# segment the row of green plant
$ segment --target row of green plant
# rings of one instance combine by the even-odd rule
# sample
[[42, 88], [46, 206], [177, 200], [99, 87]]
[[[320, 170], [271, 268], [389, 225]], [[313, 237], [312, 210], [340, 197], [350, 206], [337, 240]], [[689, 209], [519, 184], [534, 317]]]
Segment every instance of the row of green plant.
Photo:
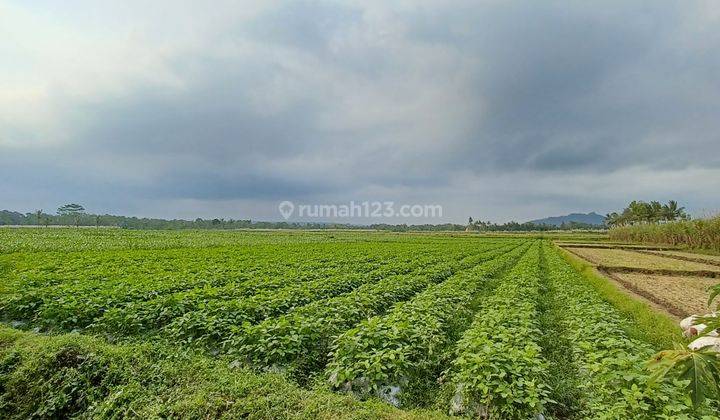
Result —
[[[135, 252], [112, 252], [103, 257], [75, 255], [66, 262], [57, 253], [37, 255], [38, 264], [37, 268], [27, 268], [24, 263], [15, 265], [13, 272], [14, 280], [5, 286], [0, 297], [0, 312], [5, 319], [27, 321], [44, 329], [67, 330], [86, 327], [108, 312], [141, 302], [154, 301], [173, 303], [175, 298], [185, 293], [202, 295], [205, 291], [217, 299], [245, 297], [268, 290], [278, 289], [291, 283], [321, 279], [326, 275], [340, 275], [351, 267], [362, 270], [393, 262], [397, 258], [410, 258], [420, 247], [406, 245], [373, 248], [365, 243], [340, 249], [332, 243], [311, 247], [323, 252], [315, 256], [309, 256], [296, 247], [254, 247], [247, 249], [208, 249], [195, 253], [162, 251], [150, 257], [144, 250], [139, 257]], [[58, 278], [59, 284], [36, 287], [27, 285], [45, 276]], [[161, 313], [170, 310], [173, 306], [157, 307]], [[441, 247], [435, 247], [436, 253], [442, 252]], [[138, 264], [125, 264], [135, 259]], [[56, 273], [48, 276], [48, 271]]]
[[12, 266], [16, 276], [13, 287], [25, 290], [46, 289], [50, 291], [66, 284], [77, 289], [81, 288], [94, 289], [105, 285], [109, 287], [139, 278], [171, 278], [181, 285], [189, 288], [206, 285], [219, 286], [229, 282], [236, 282], [264, 275], [268, 277], [299, 269], [303, 276], [319, 276], [316, 271], [341, 267], [357, 263], [378, 263], [399, 253], [417, 252], [425, 249], [415, 244], [388, 244], [380, 248], [368, 243], [346, 244], [323, 243], [325, 244], [262, 245], [198, 249], [154, 250], [131, 250], [89, 251], [74, 253], [45, 252], [41, 253], [22, 253], [1, 257]]
[[246, 300], [222, 302], [218, 305], [210, 304], [204, 309], [187, 313], [175, 319], [164, 329], [163, 333], [181, 342], [211, 343], [215, 344], [230, 336], [237, 326], [247, 327], [272, 318], [298, 310], [314, 302], [326, 302], [335, 298], [340, 298], [360, 288], [367, 289], [381, 281], [388, 283], [396, 282], [401, 285], [403, 278], [418, 276], [432, 276], [439, 272], [459, 266], [463, 260], [460, 253], [458, 261], [438, 256], [427, 256], [416, 260], [414, 265], [408, 269], [390, 269], [359, 276], [355, 275], [346, 280], [345, 290], [336, 289], [331, 293], [319, 293], [326, 289], [326, 285], [320, 285], [314, 290], [310, 284], [305, 288], [290, 287], [286, 290], [281, 290], [265, 295], [255, 295]]
[[555, 295], [555, 300], [565, 305], [563, 325], [576, 366], [582, 398], [577, 403], [582, 417], [615, 419], [678, 418], [692, 418], [713, 414], [712, 410], [706, 405], [695, 408], [686, 393], [687, 380], [679, 379], [663, 382], [656, 381], [646, 363], [654, 353], [653, 348], [645, 342], [631, 338], [625, 333], [625, 322], [614, 308], [600, 297], [592, 287], [585, 282], [581, 274], [575, 270], [556, 252], [548, 252], [547, 257], [549, 285]]
[[540, 247], [534, 247], [510, 271], [489, 297], [483, 300], [473, 323], [458, 342], [456, 348], [457, 356], [447, 374], [456, 392], [451, 405], [452, 412], [475, 416], [489, 416], [493, 418], [530, 418], [543, 412], [549, 398], [548, 367], [539, 344], [541, 338], [539, 305], [541, 282]]
[[[197, 296], [196, 303], [205, 303], [204, 295], [215, 300], [246, 298], [255, 294], [284, 287], [288, 284], [322, 279], [390, 264], [399, 259], [411, 259], [420, 252], [437, 255], [442, 255], [462, 247], [448, 247], [432, 244], [384, 244], [360, 243], [343, 245], [328, 243], [289, 246], [264, 246], [194, 250], [149, 251], [110, 251], [103, 253], [74, 254], [65, 261], [56, 253], [35, 254], [38, 265], [32, 267], [30, 257], [12, 258], [14, 280], [9, 281], [0, 294], [0, 313], [5, 319], [30, 321], [43, 329], [68, 330], [86, 327], [106, 313], [144, 302], [154, 302], [163, 306], [149, 306], [163, 315], [188, 303], [184, 295]], [[58, 284], [31, 286], [34, 281], [45, 276], [57, 278]]]
[[[92, 295], [103, 289], [109, 289], [118, 294], [125, 290], [152, 294], [208, 286], [218, 286], [229, 282], [238, 283], [264, 273], [271, 275], [282, 270], [296, 269], [308, 264], [290, 254], [284, 263], [272, 257], [278, 250], [271, 247], [254, 247], [248, 250], [226, 249], [206, 249], [191, 253], [185, 250], [137, 251], [88, 252], [65, 254], [53, 252], [47, 253], [24, 253], [2, 258], [13, 267], [13, 277], [3, 286], [4, 300], [14, 301], [5, 306], [12, 307], [26, 307], [31, 316], [45, 302], [52, 302], [65, 295]], [[311, 273], [325, 262], [318, 262], [307, 267], [305, 271]]]
[[0, 254], [55, 251], [64, 253], [86, 251], [125, 250], [135, 250], [202, 249], [212, 247], [254, 247], [260, 245], [272, 245], [281, 246], [299, 244], [332, 243], [340, 244], [373, 243], [445, 243], [449, 244], [463, 242], [469, 245], [479, 242], [478, 238], [471, 237], [461, 234], [453, 235], [429, 233], [407, 235], [389, 232], [353, 231], [316, 231], [300, 230], [296, 231], [278, 230], [257, 231], [237, 230], [228, 231], [202, 230], [163, 231], [111, 229], [39, 228], [20, 228], [16, 229], [0, 227]]
[[409, 383], [434, 381], [439, 368], [444, 364], [450, 349], [458, 336], [468, 326], [479, 298], [483, 295], [483, 290], [489, 287], [488, 279], [514, 264], [520, 256], [526, 253], [532, 241], [528, 241], [525, 245], [487, 263], [460, 273], [444, 282], [429, 288], [408, 302], [397, 305], [387, 315], [370, 318], [339, 336], [332, 347], [331, 360], [326, 369], [332, 387], [361, 394], [382, 392], [388, 387], [406, 387]]
[[173, 329], [183, 330], [186, 326], [216, 323], [220, 319], [227, 324], [255, 323], [265, 318], [279, 314], [295, 307], [350, 291], [367, 282], [372, 282], [389, 275], [412, 272], [426, 265], [440, 261], [442, 257], [436, 252], [430, 252], [424, 257], [418, 257], [416, 252], [403, 250], [383, 257], [382, 261], [369, 263], [359, 262], [326, 269], [314, 269], [311, 276], [300, 275], [296, 272], [291, 272], [291, 276], [252, 282], [255, 286], [266, 286], [273, 282], [275, 287], [255, 287], [248, 293], [247, 282], [241, 285], [232, 284], [221, 287], [208, 287], [164, 295], [148, 301], [135, 301], [124, 306], [110, 309], [92, 325], [94, 330], [124, 335], [133, 335], [157, 331], [171, 323]]
[[616, 227], [609, 231], [609, 235], [612, 240], [630, 242], [665, 245], [696, 249], [704, 249], [716, 251], [720, 251], [720, 215], [711, 218], [679, 221], [660, 224], [640, 224]]
[[211, 231], [207, 230], [189, 231], [160, 231], [108, 229], [21, 228], [17, 229], [0, 228], [0, 253], [5, 253], [49, 251], [70, 252], [108, 250], [165, 249], [191, 248], [198, 249], [222, 246], [253, 246], [263, 244], [316, 243], [343, 241], [351, 241], [362, 236], [358, 234], [343, 234], [320, 232], [259, 231], [255, 232], [239, 231]]
[[163, 329], [162, 334], [180, 342], [215, 346], [231, 335], [232, 331], [239, 326], [247, 327], [267, 319], [300, 309], [307, 305], [317, 301], [327, 301], [336, 297], [341, 297], [360, 287], [368, 288], [379, 281], [392, 282], [407, 276], [428, 275], [440, 267], [449, 266], [454, 267], [462, 263], [465, 252], [446, 251], [445, 255], [430, 254], [416, 258], [406, 265], [392, 264], [367, 273], [352, 273], [342, 277], [337, 284], [331, 279], [303, 284], [295, 284], [271, 292], [258, 294], [242, 300], [212, 301], [197, 310], [189, 311], [173, 320]]
[[330, 299], [317, 301], [282, 316], [269, 319], [257, 325], [246, 325], [236, 327], [231, 337], [224, 343], [226, 350], [252, 365], [265, 367], [289, 366], [301, 374], [318, 371], [326, 365], [329, 348], [337, 336], [365, 319], [384, 313], [397, 303], [407, 300], [430, 286], [430, 290], [435, 290], [434, 284], [444, 285], [458, 283], [454, 279], [465, 276], [465, 270], [476, 271], [489, 270], [501, 263], [506, 263], [520, 251], [515, 243], [513, 250], [499, 249], [479, 253], [458, 263], [448, 262], [429, 268], [420, 275], [405, 275], [384, 279], [376, 283], [363, 286], [350, 293]]

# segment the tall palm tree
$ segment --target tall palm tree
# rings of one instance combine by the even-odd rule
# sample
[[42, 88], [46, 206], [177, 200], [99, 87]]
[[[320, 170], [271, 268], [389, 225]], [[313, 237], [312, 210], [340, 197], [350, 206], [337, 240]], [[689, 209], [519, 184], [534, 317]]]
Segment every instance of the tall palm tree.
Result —
[[650, 219], [651, 213], [651, 206], [647, 203], [643, 201], [637, 201], [633, 200], [628, 206], [623, 213], [630, 223], [646, 222]]
[[677, 202], [671, 199], [665, 207], [664, 205], [664, 211], [666, 219], [671, 221], [678, 219], [683, 219], [687, 218], [684, 207], [679, 207]]
[[663, 206], [660, 202], [656, 201], [651, 201], [649, 207], [648, 222], [657, 223], [663, 218], [664, 214], [663, 210]]

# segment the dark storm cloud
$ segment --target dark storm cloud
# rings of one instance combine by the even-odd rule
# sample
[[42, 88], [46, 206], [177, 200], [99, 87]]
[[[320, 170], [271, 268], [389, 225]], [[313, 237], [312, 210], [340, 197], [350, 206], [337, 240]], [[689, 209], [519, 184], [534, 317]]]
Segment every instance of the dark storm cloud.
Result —
[[[401, 202], [404, 197], [429, 201], [441, 196], [448, 206], [475, 206], [464, 192], [484, 183], [500, 185], [479, 188], [510, 203], [531, 199], [571, 209], [598, 205], [597, 199], [582, 194], [550, 190], [554, 184], [541, 179], [578, 180], [578, 176], [608, 177], [631, 169], [645, 173], [720, 169], [720, 14], [712, 2], [423, 2], [415, 7], [379, 2], [288, 2], [277, 6], [247, 3], [251, 16], [236, 17], [237, 7], [227, 7], [224, 14], [187, 9], [189, 26], [181, 32], [141, 13], [121, 44], [135, 42], [139, 55], [151, 46], [146, 73], [126, 64], [134, 72], [116, 83], [121, 89], [97, 88], [82, 96], [59, 86], [61, 64], [39, 73], [40, 80], [48, 80], [46, 116], [26, 124], [0, 115], [0, 175], [13, 181], [2, 193], [10, 200], [15, 191], [39, 188], [45, 178], [58, 181], [58, 190], [111, 198], [121, 192], [124, 200], [200, 199], [211, 207], [214, 200], [333, 200], [383, 194]], [[646, 177], [640, 192], [653, 194], [664, 187]], [[618, 196], [624, 198], [639, 191], [618, 189]], [[93, 73], [88, 81], [113, 79]], [[182, 7], [172, 8], [175, 19], [184, 13]], [[46, 132], [34, 128], [47, 120]], [[43, 139], [50, 143], [24, 148]]]
[[87, 108], [82, 119], [88, 121], [88, 126], [79, 133], [78, 149], [90, 148], [100, 152], [167, 156], [176, 154], [202, 157], [213, 163], [222, 163], [228, 160], [248, 158], [254, 154], [281, 157], [301, 152], [306, 147], [312, 147], [318, 140], [309, 134], [313, 129], [314, 105], [309, 101], [269, 115], [264, 115], [248, 106], [248, 99], [237, 82], [220, 80], [194, 87], [187, 93], [163, 95], [139, 91], [128, 98], [107, 103], [95, 104]]
[[[486, 105], [478, 114], [480, 120], [475, 137], [466, 143], [467, 152], [480, 147], [491, 158], [476, 169], [505, 170], [533, 168], [542, 171], [572, 170], [580, 168], [599, 171], [615, 170], [628, 165], [666, 166], [671, 162], [675, 167], [716, 165], [718, 160], [705, 153], [716, 139], [714, 134], [699, 131], [718, 124], [712, 114], [720, 101], [688, 97], [689, 93], [679, 79], [718, 62], [711, 55], [689, 56], [679, 53], [671, 34], [693, 29], [684, 19], [678, 2], [655, 3], [649, 8], [638, 7], [630, 3], [599, 3], [595, 4], [535, 2], [512, 6], [501, 3], [475, 14], [469, 13], [461, 18], [468, 30], [461, 36], [438, 35], [444, 27], [425, 30], [451, 45], [460, 45], [483, 59], [474, 88]], [[699, 34], [690, 38], [718, 51], [717, 37], [710, 41]], [[716, 78], [707, 74], [697, 80], [698, 85]], [[699, 118], [698, 127], [688, 126], [687, 120]], [[675, 68], [683, 60], [693, 60], [692, 65]], [[666, 143], [659, 142], [658, 136], [675, 137]]]

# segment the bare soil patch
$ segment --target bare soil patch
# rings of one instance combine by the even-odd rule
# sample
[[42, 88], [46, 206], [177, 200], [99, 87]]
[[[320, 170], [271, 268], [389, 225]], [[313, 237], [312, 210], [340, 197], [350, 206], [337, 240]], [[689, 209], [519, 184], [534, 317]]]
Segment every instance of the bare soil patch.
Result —
[[699, 277], [671, 276], [629, 273], [611, 273], [613, 277], [632, 290], [667, 308], [669, 312], [682, 317], [692, 314], [708, 313], [707, 301], [709, 296], [708, 288], [718, 283], [718, 279]]
[[629, 244], [601, 243], [584, 243], [568, 242], [556, 241], [556, 244], [562, 247], [585, 248], [608, 249], [642, 250], [651, 251], [662, 251], [673, 250], [676, 249], [671, 247], [655, 246], [651, 245]]
[[692, 273], [702, 276], [715, 276], [715, 273], [720, 273], [720, 267], [705, 263], [684, 260], [658, 255], [639, 252], [630, 250], [616, 249], [605, 249], [570, 247], [566, 247], [567, 250], [587, 260], [596, 265], [612, 270], [615, 268], [626, 269], [622, 271], [641, 271], [649, 273], [656, 272], [662, 272], [662, 274], [670, 274], [673, 272], [679, 272], [683, 274], [688, 274]]
[[678, 259], [703, 263], [713, 265], [720, 266], [720, 256], [716, 255], [710, 255], [693, 253], [689, 252], [679, 251], [645, 251], [650, 254], [658, 255]]

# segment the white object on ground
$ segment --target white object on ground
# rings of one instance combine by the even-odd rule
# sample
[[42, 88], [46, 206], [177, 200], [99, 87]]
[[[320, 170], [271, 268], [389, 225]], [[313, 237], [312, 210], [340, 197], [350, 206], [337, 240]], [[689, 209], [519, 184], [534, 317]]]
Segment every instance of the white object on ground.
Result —
[[694, 325], [694, 321], [700, 316], [696, 315], [692, 315], [688, 317], [687, 317], [680, 321], [680, 326], [683, 331], [687, 331], [688, 329]]
[[688, 348], [692, 350], [698, 350], [705, 347], [711, 346], [713, 351], [720, 352], [720, 337], [703, 336], [696, 339], [688, 345]]
[[[688, 317], [681, 320], [680, 325], [683, 330], [683, 335], [688, 338], [700, 335], [703, 331], [707, 329], [707, 325], [702, 323], [698, 324], [695, 324], [696, 320], [702, 317], [706, 318], [709, 317], [716, 317], [717, 313], [715, 312], [702, 316], [698, 315], [692, 315]], [[713, 330], [705, 335], [716, 337], [719, 335], [717, 330]]]

